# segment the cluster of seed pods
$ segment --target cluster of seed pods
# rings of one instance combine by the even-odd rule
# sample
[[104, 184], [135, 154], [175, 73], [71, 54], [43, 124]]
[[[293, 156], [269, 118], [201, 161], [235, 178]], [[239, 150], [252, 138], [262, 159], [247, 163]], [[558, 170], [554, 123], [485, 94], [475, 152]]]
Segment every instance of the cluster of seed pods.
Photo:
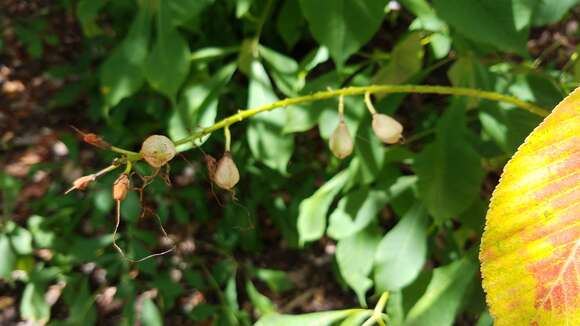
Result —
[[[149, 137], [144, 141], [140, 152], [143, 158], [148, 164], [154, 168], [160, 168], [166, 164], [176, 156], [176, 150], [174, 144], [169, 138], [161, 135], [154, 135]], [[231, 191], [240, 180], [239, 172], [230, 152], [228, 144], [222, 157], [216, 163], [215, 160], [208, 161], [209, 176], [212, 182], [221, 188], [226, 190]]]
[[[230, 150], [230, 136], [228, 127], [225, 126], [226, 144], [223, 156], [218, 161], [210, 156], [206, 156], [210, 180], [219, 187], [225, 190], [232, 191], [240, 179], [239, 171], [232, 157]], [[177, 152], [174, 143], [164, 135], [151, 135], [143, 142], [140, 152], [142, 158], [152, 167], [157, 170], [166, 165], [174, 158]], [[393, 118], [385, 114], [378, 113], [372, 104], [369, 92], [364, 97], [366, 105], [372, 116], [372, 129], [377, 138], [385, 144], [397, 144], [402, 138], [403, 126]], [[330, 150], [337, 158], [342, 159], [352, 154], [355, 145], [344, 119], [344, 99], [342, 95], [339, 99], [339, 123], [331, 135], [329, 141]], [[111, 166], [96, 173], [78, 178], [74, 181], [72, 186], [66, 193], [75, 190], [83, 190], [99, 176], [113, 170], [116, 166]], [[115, 200], [120, 202], [124, 199], [129, 186], [129, 176], [126, 170], [117, 180], [113, 188], [113, 196]], [[99, 137], [93, 134], [79, 132], [85, 141], [100, 148], [110, 148], [111, 146]]]
[[[370, 99], [370, 94], [366, 93], [365, 96], [365, 102], [372, 116], [372, 129], [377, 138], [382, 142], [386, 144], [397, 144], [402, 138], [403, 126], [397, 121], [391, 117], [385, 114], [377, 113]], [[331, 151], [337, 158], [342, 159], [348, 156], [352, 153], [354, 146], [353, 140], [344, 120], [344, 102], [342, 96], [339, 99], [339, 123], [331, 135], [329, 141], [329, 146]]]
[[[125, 171], [120, 174], [114, 183], [112, 189], [112, 196], [116, 203], [116, 223], [113, 235], [113, 246], [127, 259], [123, 251], [117, 244], [115, 239], [120, 222], [120, 204], [124, 201], [131, 186], [130, 177], [132, 162], [128, 158], [115, 162], [110, 166], [96, 173], [80, 177], [74, 181], [72, 186], [66, 193], [75, 190], [84, 190], [100, 176], [117, 168], [121, 164], [127, 164]], [[210, 180], [218, 187], [231, 192], [240, 179], [240, 174], [230, 152], [230, 134], [228, 126], [224, 127], [226, 142], [223, 156], [218, 161], [209, 155], [205, 156], [208, 168]], [[143, 143], [139, 153], [142, 159], [155, 170], [154, 175], [146, 178], [151, 179], [159, 173], [160, 169], [168, 164], [177, 154], [175, 145], [167, 136], [157, 135], [151, 135]], [[385, 144], [394, 144], [400, 142], [403, 129], [401, 124], [394, 119], [384, 114], [377, 113], [370, 99], [370, 94], [365, 94], [365, 102], [372, 115], [372, 129], [376, 136]], [[339, 99], [339, 123], [329, 139], [329, 146], [333, 154], [340, 159], [344, 158], [352, 154], [354, 143], [351, 135], [344, 120], [344, 99], [341, 95]], [[106, 149], [113, 147], [95, 134], [79, 132], [85, 142], [98, 147]], [[168, 252], [173, 249], [162, 253], [150, 255], [141, 260]], [[149, 183], [145, 182], [143, 188]], [[161, 226], [163, 233], [167, 235]]]

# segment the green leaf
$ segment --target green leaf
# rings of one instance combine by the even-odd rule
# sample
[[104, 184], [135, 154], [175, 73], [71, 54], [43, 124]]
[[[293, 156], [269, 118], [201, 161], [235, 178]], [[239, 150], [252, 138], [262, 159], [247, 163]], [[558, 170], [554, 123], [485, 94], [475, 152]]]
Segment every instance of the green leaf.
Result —
[[235, 271], [234, 274], [228, 279], [227, 284], [225, 288], [224, 294], [225, 296], [225, 303], [227, 307], [235, 311], [239, 310], [238, 295], [236, 285], [236, 280]]
[[527, 55], [527, 41], [532, 10], [532, 4], [527, 0], [498, 1], [494, 0], [465, 0], [461, 1], [449, 0], [434, 0], [433, 4], [438, 16], [443, 19], [459, 33], [474, 41], [492, 45], [498, 50], [509, 51], [522, 55]]
[[[283, 130], [286, 122], [286, 114], [281, 109], [262, 113], [252, 118], [247, 129], [247, 140], [251, 151], [254, 157], [269, 167], [278, 171], [284, 175], [286, 172], [287, 166], [294, 149], [294, 141], [293, 136], [283, 134]], [[251, 73], [248, 98], [248, 107], [253, 108], [262, 105], [274, 102], [278, 100], [272, 89], [270, 81], [261, 63], [255, 60], [251, 65]]]
[[162, 316], [159, 310], [155, 304], [150, 298], [147, 298], [142, 301], [141, 314], [141, 325], [146, 326], [163, 326], [163, 321]]
[[69, 308], [68, 317], [66, 321], [67, 325], [91, 325], [95, 324], [96, 316], [96, 311], [94, 305], [94, 300], [90, 291], [89, 288], [88, 280], [82, 277], [75, 277], [66, 285], [63, 296], [65, 301]]
[[505, 153], [511, 156], [523, 142], [529, 134], [540, 122], [541, 118], [533, 114], [518, 108], [493, 108], [489, 110], [480, 110], [479, 117], [484, 132], [494, 140]]
[[478, 266], [475, 260], [469, 257], [466, 257], [462, 259], [445, 266], [437, 268], [433, 271], [433, 276], [424, 294], [409, 311], [405, 324], [407, 326], [427, 326], [434, 325], [443, 326], [452, 325], [456, 314], [462, 302], [463, 296], [468, 286], [472, 281]]
[[255, 277], [260, 280], [266, 283], [271, 290], [278, 294], [283, 293], [293, 288], [294, 284], [286, 272], [277, 270], [267, 269], [257, 269], [255, 272]]
[[484, 311], [481, 315], [476, 325], [477, 326], [493, 326], [493, 320], [488, 311]]
[[254, 0], [235, 0], [236, 4], [236, 18], [240, 18], [244, 16], [250, 10], [252, 3], [253, 5]]
[[171, 22], [172, 17], [168, 5], [167, 1], [161, 1], [157, 17], [157, 39], [146, 61], [145, 70], [145, 75], [151, 87], [167, 96], [173, 103], [180, 87], [185, 80], [189, 72], [190, 62], [190, 52], [188, 44]]
[[299, 241], [301, 245], [308, 241], [313, 241], [319, 239], [324, 233], [326, 226], [326, 217], [328, 209], [334, 198], [342, 188], [348, 179], [349, 176], [348, 171], [342, 171], [322, 186], [311, 196], [300, 203], [297, 225], [300, 240]]
[[340, 200], [337, 207], [332, 213], [329, 218], [329, 222], [328, 235], [335, 239], [343, 239], [349, 237], [368, 226], [376, 217], [378, 213], [387, 203], [389, 199], [385, 191], [371, 190], [367, 188], [361, 188], [347, 195]]
[[386, 312], [389, 317], [390, 322], [389, 326], [399, 326], [403, 325], [405, 314], [403, 303], [403, 299], [404, 297], [401, 291], [395, 291], [390, 293], [389, 299], [386, 308]]
[[[183, 138], [200, 129], [212, 125], [215, 121], [217, 115], [218, 101], [224, 87], [228, 84], [236, 69], [236, 64], [230, 64], [223, 67], [213, 75], [211, 79], [201, 82], [193, 82], [185, 86], [178, 104], [171, 116], [168, 123], [168, 133], [171, 139], [175, 140]], [[177, 147], [177, 151], [184, 151], [190, 149], [193, 145], [189, 143]], [[196, 142], [197, 146], [203, 144], [209, 137], [209, 135]]]
[[17, 200], [18, 195], [22, 186], [20, 181], [13, 177], [0, 171], [0, 193], [2, 196], [0, 203], [3, 206], [0, 212], [5, 219], [10, 219], [13, 211], [16, 206]]
[[17, 226], [10, 234], [10, 239], [13, 246], [15, 252], [21, 255], [26, 255], [31, 254], [33, 250], [32, 243], [32, 235], [27, 229]]
[[173, 25], [177, 26], [182, 25], [192, 20], [197, 18], [203, 11], [206, 8], [210, 5], [213, 4], [214, 0], [197, 0], [193, 1], [189, 0], [164, 0], [168, 2], [167, 6], [168, 6], [170, 13], [171, 20]]
[[18, 39], [22, 44], [26, 46], [26, 50], [31, 57], [35, 59], [39, 59], [43, 53], [43, 37], [47, 31], [47, 21], [40, 17], [35, 18], [37, 19], [26, 22], [22, 22], [14, 26], [14, 31]]
[[340, 310], [338, 311], [334, 311], [322, 312], [299, 315], [292, 315], [270, 314], [260, 319], [254, 326], [302, 326], [306, 325], [311, 326], [329, 326], [338, 321], [347, 317], [354, 313], [350, 310]]
[[433, 31], [441, 31], [446, 29], [446, 25], [436, 14], [434, 10], [429, 3], [425, 0], [401, 0], [400, 3], [415, 15], [416, 15], [420, 22], [422, 26], [415, 26], [415, 22], [412, 27], [419, 27], [426, 30]]
[[363, 188], [353, 192], [342, 198], [339, 202], [337, 207], [330, 216], [329, 221], [328, 235], [335, 239], [342, 239], [350, 236], [363, 229], [376, 218], [379, 211], [391, 200], [410, 188], [417, 180], [413, 177], [401, 177], [386, 190], [371, 190]]
[[419, 203], [413, 206], [403, 217], [400, 222], [382, 238], [376, 252], [374, 278], [377, 292], [392, 291], [400, 290], [412, 282], [417, 276], [425, 263], [427, 250], [427, 211], [423, 205]]
[[312, 70], [322, 63], [326, 62], [329, 58], [329, 53], [327, 47], [321, 46], [315, 49], [314, 49], [307, 54], [306, 57], [301, 60], [300, 65], [302, 69], [308, 72]]
[[102, 29], [96, 24], [96, 19], [100, 10], [106, 5], [109, 0], [80, 0], [78, 3], [76, 12], [82, 27], [84, 34], [88, 37], [93, 37], [98, 35], [102, 33]]
[[55, 241], [55, 234], [47, 227], [47, 218], [37, 215], [33, 215], [28, 218], [27, 225], [28, 229], [32, 235], [35, 242], [38, 247], [43, 248], [48, 248], [52, 247]]
[[355, 292], [361, 305], [365, 307], [367, 306], [365, 294], [373, 285], [372, 280], [367, 277], [372, 270], [375, 252], [380, 240], [380, 234], [373, 228], [367, 228], [349, 237], [342, 239], [337, 243], [336, 250], [336, 259], [342, 276], [346, 282]]
[[246, 281], [246, 291], [249, 298], [253, 306], [258, 312], [259, 316], [263, 316], [272, 313], [276, 312], [276, 308], [270, 299], [259, 292], [255, 287], [251, 281]]
[[228, 55], [237, 53], [241, 48], [237, 46], [232, 46], [230, 47], [206, 47], [198, 49], [191, 53], [191, 61], [197, 63], [205, 63]]
[[481, 183], [484, 175], [479, 156], [466, 139], [468, 134], [465, 119], [465, 111], [461, 106], [452, 105], [445, 112], [438, 123], [435, 142], [428, 145], [417, 156], [414, 163], [414, 169], [419, 179], [418, 184], [419, 194], [439, 225], [446, 220], [459, 214], [470, 206], [474, 199], [479, 195]]
[[22, 319], [35, 322], [42, 324], [46, 323], [50, 318], [50, 305], [45, 301], [44, 294], [44, 289], [45, 287], [35, 282], [27, 284], [24, 290], [20, 304], [20, 314]]
[[127, 36], [118, 47], [113, 50], [113, 51], [100, 68], [100, 79], [101, 91], [104, 97], [106, 105], [111, 108], [117, 105], [121, 100], [134, 94], [140, 89], [144, 82], [143, 67], [147, 56], [150, 36], [151, 14], [149, 7], [144, 7], [139, 10], [131, 26]]
[[269, 71], [278, 89], [288, 96], [296, 96], [298, 91], [299, 91], [304, 87], [305, 79], [305, 74], [300, 72], [298, 64], [295, 60], [273, 50], [263, 46], [259, 46], [259, 53], [269, 67]]
[[6, 280], [10, 278], [11, 274], [14, 269], [16, 262], [16, 255], [11, 245], [9, 238], [5, 234], [0, 234], [0, 279]]
[[568, 12], [574, 7], [580, 4], [580, 0], [565, 0], [551, 1], [544, 0], [540, 1], [537, 1], [533, 16], [533, 26], [539, 26], [551, 24], [558, 22]]
[[294, 46], [299, 40], [301, 36], [303, 28], [306, 23], [304, 18], [302, 15], [298, 1], [294, 0], [285, 0], [276, 21], [276, 27], [279, 34], [289, 48], [293, 48]]
[[[500, 65], [493, 68], [502, 69], [512, 74], [511, 78], [505, 82], [510, 82], [509, 91], [512, 95], [525, 101], [531, 102], [544, 107], [555, 107], [565, 95], [560, 87], [553, 79], [542, 73], [536, 72], [529, 72], [513, 76], [512, 68], [509, 64], [505, 67]], [[499, 86], [499, 85], [495, 87], [497, 91], [504, 91]], [[498, 103], [498, 105], [505, 105], [505, 103]]]
[[376, 33], [380, 26], [384, 16], [384, 10], [388, 0], [370, 0], [362, 1], [340, 0], [300, 0], [302, 11], [309, 25], [310, 30], [317, 41], [329, 49], [331, 56], [339, 67], [343, 66], [344, 62], [370, 40], [372, 36]]
[[417, 73], [421, 70], [423, 61], [424, 51], [421, 42], [422, 38], [421, 33], [416, 32], [409, 35], [397, 43], [391, 54], [391, 59], [388, 64], [382, 67], [376, 74], [373, 79], [373, 83], [386, 84], [400, 84], [406, 82]]

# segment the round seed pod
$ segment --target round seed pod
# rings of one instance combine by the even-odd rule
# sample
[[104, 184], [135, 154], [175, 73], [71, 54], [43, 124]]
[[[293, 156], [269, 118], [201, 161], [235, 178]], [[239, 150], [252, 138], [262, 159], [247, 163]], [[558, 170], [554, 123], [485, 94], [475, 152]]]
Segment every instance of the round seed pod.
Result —
[[399, 122], [387, 115], [383, 114], [379, 114], [375, 113], [372, 118], [372, 128], [375, 134], [383, 143], [390, 144], [394, 144], [399, 142], [402, 137], [403, 127]]
[[155, 168], [158, 168], [168, 163], [176, 154], [176, 150], [174, 145], [172, 141], [168, 138], [164, 136], [160, 135], [151, 135], [143, 142], [142, 147], [140, 152], [146, 162], [151, 166]]
[[113, 192], [112, 190], [114, 200], [118, 201], [122, 201], [126, 198], [130, 184], [130, 182], [129, 178], [127, 174], [123, 173], [117, 178], [113, 185]]
[[223, 156], [218, 162], [213, 177], [213, 182], [218, 186], [223, 189], [227, 190], [231, 190], [239, 181], [240, 177], [238, 169], [233, 160], [230, 152], [226, 151]]
[[336, 128], [331, 135], [329, 141], [329, 146], [332, 152], [337, 158], [342, 159], [348, 156], [352, 153], [354, 144], [352, 138], [348, 129], [344, 121], [340, 121], [339, 125]]

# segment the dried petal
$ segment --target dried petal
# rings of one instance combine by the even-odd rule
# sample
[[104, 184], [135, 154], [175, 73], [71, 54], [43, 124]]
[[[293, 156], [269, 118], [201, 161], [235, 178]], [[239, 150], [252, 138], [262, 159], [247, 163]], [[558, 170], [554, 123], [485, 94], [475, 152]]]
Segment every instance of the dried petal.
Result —
[[75, 131], [81, 135], [84, 142], [99, 148], [103, 149], [107, 149], [111, 148], [111, 145], [98, 135], [93, 133], [86, 133], [72, 126], [72, 127]]
[[218, 161], [214, 176], [213, 177], [213, 182], [218, 186], [223, 189], [227, 190], [231, 190], [239, 181], [240, 177], [238, 169], [233, 160], [230, 152], [226, 151], [221, 159]]
[[118, 201], [122, 201], [126, 198], [130, 184], [130, 181], [128, 176], [126, 173], [122, 173], [116, 180], [113, 185], [113, 196], [114, 200]]
[[329, 141], [329, 146], [334, 155], [340, 159], [342, 159], [348, 156], [352, 153], [353, 149], [353, 141], [348, 129], [344, 121], [340, 121], [339, 125], [336, 128], [332, 134]]
[[73, 182], [73, 186], [64, 193], [67, 194], [72, 191], [77, 189], [79, 190], [83, 190], [87, 188], [91, 182], [95, 180], [96, 178], [95, 174], [90, 174], [92, 175], [83, 176], [77, 179]]
[[142, 147], [140, 152], [147, 163], [154, 168], [158, 168], [168, 163], [176, 154], [176, 150], [174, 145], [172, 141], [168, 138], [164, 136], [160, 135], [152, 135], [143, 142]]
[[375, 134], [383, 143], [390, 144], [394, 144], [399, 142], [402, 137], [403, 127], [399, 122], [387, 115], [383, 114], [373, 114], [372, 123], [372, 127]]

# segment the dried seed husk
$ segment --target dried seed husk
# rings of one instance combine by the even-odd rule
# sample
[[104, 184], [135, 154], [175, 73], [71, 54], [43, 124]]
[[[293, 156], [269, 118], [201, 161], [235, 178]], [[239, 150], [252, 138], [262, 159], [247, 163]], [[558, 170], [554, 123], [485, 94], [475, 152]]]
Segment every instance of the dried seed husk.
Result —
[[166, 164], [176, 155], [176, 151], [175, 147], [173, 143], [170, 139], [165, 136], [159, 135], [151, 135], [143, 142], [142, 147], [140, 152], [146, 162], [151, 166], [155, 168], [158, 168]]
[[230, 152], [226, 151], [223, 156], [218, 162], [213, 177], [213, 182], [218, 186], [223, 189], [227, 190], [231, 190], [239, 181], [240, 177], [239, 172], [235, 163], [233, 160]]
[[129, 176], [125, 173], [123, 173], [117, 178], [113, 185], [113, 196], [114, 200], [118, 201], [122, 201], [126, 198], [130, 184]]
[[390, 144], [394, 144], [399, 142], [402, 138], [403, 126], [399, 122], [387, 115], [375, 113], [372, 118], [372, 128], [375, 134], [383, 143]]
[[352, 138], [348, 129], [344, 121], [340, 121], [338, 125], [331, 135], [329, 141], [329, 146], [332, 152], [337, 158], [342, 159], [348, 156], [352, 153], [354, 144]]

